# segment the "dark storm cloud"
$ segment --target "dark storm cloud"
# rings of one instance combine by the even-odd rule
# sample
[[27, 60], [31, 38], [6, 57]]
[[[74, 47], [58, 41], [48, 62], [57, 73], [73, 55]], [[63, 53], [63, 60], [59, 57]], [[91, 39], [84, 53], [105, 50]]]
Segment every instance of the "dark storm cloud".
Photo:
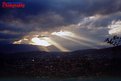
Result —
[[16, 31], [18, 32], [25, 31], [21, 29], [16, 27], [9, 26], [6, 24], [1, 24], [0, 22], [0, 31], [4, 31], [7, 30], [12, 31]]
[[81, 17], [79, 16], [88, 16], [98, 14], [109, 14], [114, 13], [120, 11], [121, 11], [121, 1], [119, 0], [113, 1], [115, 0], [50, 0], [52, 1], [48, 0], [39, 0], [35, 1], [28, 0], [24, 1], [26, 5], [27, 6], [23, 9], [2, 9], [2, 10], [4, 14], [9, 16], [10, 15], [11, 15], [16, 18], [19, 18], [25, 21], [26, 23], [28, 20], [26, 18], [31, 15], [31, 16], [33, 15], [34, 16], [39, 14], [40, 15], [47, 14], [48, 17], [48, 12], [53, 12], [62, 16], [63, 18], [64, 16], [65, 21], [68, 22], [72, 23], [75, 20], [79, 18]]
[[5, 40], [7, 39], [3, 40], [4, 39], [1, 40], [0, 38], [0, 45], [4, 44], [2, 45], [6, 44], [10, 44], [14, 41], [12, 40], [7, 40], [9, 39]]
[[[37, 31], [51, 31], [59, 29], [61, 29], [61, 27], [66, 26], [73, 24], [76, 24], [80, 22], [80, 19], [82, 19], [86, 17], [97, 15], [100, 15], [105, 18], [100, 18], [96, 21], [94, 21], [86, 24], [89, 25], [90, 23], [94, 26], [98, 26], [96, 27], [102, 26], [106, 26], [110, 24], [113, 20], [121, 19], [121, 14], [113, 15], [111, 15], [121, 11], [121, 0], [83, 0], [38, 0], [34, 1], [30, 0], [15, 0], [18, 1], [23, 1], [26, 5], [26, 7], [22, 9], [6, 9], [0, 8], [0, 13], [3, 13], [1, 14], [0, 15], [0, 31], [5, 31], [7, 30], [17, 32], [24, 33], [24, 35], [30, 33], [28, 32]], [[17, 37], [18, 36], [12, 36], [8, 34], [7, 36], [2, 34], [1, 34], [0, 38], [7, 38], [8, 35], [8, 38], [17, 38], [21, 37], [21, 35]], [[110, 15], [108, 18], [103, 16]], [[9, 1], [11, 0], [7, 0], [5, 1]], [[0, 0], [0, 1], [4, 1], [2, 0]]]
[[15, 39], [19, 37], [19, 38], [23, 36], [24, 35], [20, 35], [19, 33], [19, 35], [13, 34], [15, 35], [11, 34], [6, 34], [0, 33], [0, 39]]
[[7, 39], [7, 40], [10, 39], [20, 39], [23, 35], [27, 35], [26, 34], [25, 30], [15, 27], [9, 26], [6, 24], [1, 24], [0, 22], [0, 42], [2, 38], [2, 42], [4, 38], [4, 40]]
[[[82, 26], [87, 27], [91, 26], [90, 27], [90, 28], [93, 27], [91, 28], [98, 27], [96, 28], [101, 27], [107, 27], [112, 24], [113, 21], [117, 21], [121, 20], [121, 12], [116, 12], [118, 13], [115, 13], [107, 15], [101, 16], [102, 15], [88, 17], [83, 19], [82, 19], [80, 23], [82, 23]], [[86, 21], [83, 20], [87, 19], [86, 20]], [[93, 18], [90, 17], [95, 17]]]

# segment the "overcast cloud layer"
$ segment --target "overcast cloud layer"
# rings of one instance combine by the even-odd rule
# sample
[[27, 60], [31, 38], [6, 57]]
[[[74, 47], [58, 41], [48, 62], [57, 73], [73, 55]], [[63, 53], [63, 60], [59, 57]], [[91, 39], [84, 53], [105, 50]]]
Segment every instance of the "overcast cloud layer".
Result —
[[[71, 31], [81, 30], [79, 31], [82, 33], [83, 33], [89, 30], [91, 31], [86, 33], [89, 34], [101, 34], [104, 36], [112, 34], [111, 30], [114, 28], [109, 26], [113, 26], [117, 24], [117, 23], [115, 22], [120, 22], [121, 18], [121, 0], [25, 0], [16, 0], [19, 1], [24, 1], [26, 5], [27, 6], [23, 9], [4, 9], [0, 7], [0, 41], [3, 42], [9, 42], [7, 43], [14, 41], [15, 39], [19, 39], [28, 34], [32, 32], [52, 32], [61, 30], [66, 28], [67, 29], [76, 29]], [[121, 30], [120, 24], [118, 23], [118, 29], [120, 29]], [[118, 31], [118, 34], [121, 34], [121, 31]], [[0, 0], [0, 5], [1, 3], [4, 0]], [[112, 33], [115, 34], [116, 30]], [[7, 0], [5, 1], [9, 1], [11, 0]]]

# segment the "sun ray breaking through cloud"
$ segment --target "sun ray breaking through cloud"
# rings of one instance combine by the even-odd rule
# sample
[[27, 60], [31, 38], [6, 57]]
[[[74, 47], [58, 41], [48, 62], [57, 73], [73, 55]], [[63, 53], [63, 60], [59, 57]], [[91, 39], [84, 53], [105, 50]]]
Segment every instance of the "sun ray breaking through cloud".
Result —
[[59, 32], [53, 32], [52, 35], [61, 36], [66, 36], [76, 39], [83, 41], [90, 42], [91, 43], [95, 43], [99, 41], [92, 40], [82, 36], [79, 36], [71, 32], [67, 31], [61, 31]]
[[50, 50], [46, 47], [37, 47], [47, 52], [48, 52], [52, 51]]
[[77, 40], [87, 43], [99, 45], [101, 45], [101, 42], [94, 40], [81, 36], [79, 36], [75, 34], [67, 36]]
[[[91, 48], [95, 48], [98, 49], [99, 48], [90, 44], [89, 43], [97, 43], [90, 39], [87, 39], [88, 38], [80, 37], [80, 36], [75, 35], [74, 33], [71, 32], [68, 32], [68, 31], [53, 32], [52, 35], [55, 35], [60, 37], [74, 42], [84, 46], [91, 47]], [[88, 42], [88, 43], [87, 43]]]
[[50, 38], [45, 38], [47, 37], [43, 38], [53, 45], [58, 49], [63, 52], [66, 52], [71, 51], [66, 48], [62, 46], [61, 45]]
[[86, 46], [92, 48], [98, 49], [98, 47], [96, 47], [90, 44], [77, 40], [66, 36], [64, 37], [65, 36], [60, 36], [60, 37], [74, 42], [80, 44], [78, 45]]

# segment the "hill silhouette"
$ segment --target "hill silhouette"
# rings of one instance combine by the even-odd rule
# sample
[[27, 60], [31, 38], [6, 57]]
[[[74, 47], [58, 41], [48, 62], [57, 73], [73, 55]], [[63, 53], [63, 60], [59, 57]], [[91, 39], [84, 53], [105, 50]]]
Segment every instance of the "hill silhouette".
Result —
[[[43, 49], [40, 49], [43, 47], [35, 45], [21, 44], [4, 44], [6, 45], [0, 44], [0, 53], [13, 53], [24, 52], [37, 51], [43, 51]], [[54, 49], [58, 51], [58, 49], [53, 46], [50, 46], [46, 48], [53, 49]]]
[[[2, 52], [0, 54], [0, 76], [3, 77], [11, 77], [15, 76], [24, 77], [41, 77], [45, 76], [52, 77], [78, 77], [83, 76], [87, 77], [94, 76], [98, 77], [103, 76], [121, 76], [121, 64], [120, 66], [121, 60], [121, 46], [116, 46], [118, 47], [113, 47], [101, 49], [95, 49], [81, 50], [70, 52], [48, 52], [35, 50], [27, 50], [26, 49], [28, 49], [28, 47], [24, 47], [25, 48], [25, 51], [20, 52], [20, 51], [8, 53]], [[30, 45], [29, 49], [31, 47], [31, 49], [34, 47], [32, 45], [32, 47]], [[17, 47], [16, 49], [20, 47], [15, 46], [14, 48]]]

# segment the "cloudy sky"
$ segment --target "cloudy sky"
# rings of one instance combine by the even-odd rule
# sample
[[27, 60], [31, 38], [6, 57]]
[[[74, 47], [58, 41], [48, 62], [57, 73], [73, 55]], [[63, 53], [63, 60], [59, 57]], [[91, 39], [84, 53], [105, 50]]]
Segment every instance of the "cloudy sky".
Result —
[[87, 48], [96, 48], [105, 47], [105, 45], [103, 42], [106, 38], [112, 35], [121, 35], [121, 0], [15, 0], [17, 1], [21, 1], [25, 3], [26, 4], [25, 8], [21, 9], [5, 9], [1, 7], [2, 1], [14, 1], [12, 0], [0, 0], [0, 44], [13, 44], [17, 43], [22, 44], [32, 44], [32, 38], [41, 38], [46, 37], [46, 41], [38, 41], [48, 43], [57, 47], [58, 49], [63, 50], [65, 49], [72, 50]]

